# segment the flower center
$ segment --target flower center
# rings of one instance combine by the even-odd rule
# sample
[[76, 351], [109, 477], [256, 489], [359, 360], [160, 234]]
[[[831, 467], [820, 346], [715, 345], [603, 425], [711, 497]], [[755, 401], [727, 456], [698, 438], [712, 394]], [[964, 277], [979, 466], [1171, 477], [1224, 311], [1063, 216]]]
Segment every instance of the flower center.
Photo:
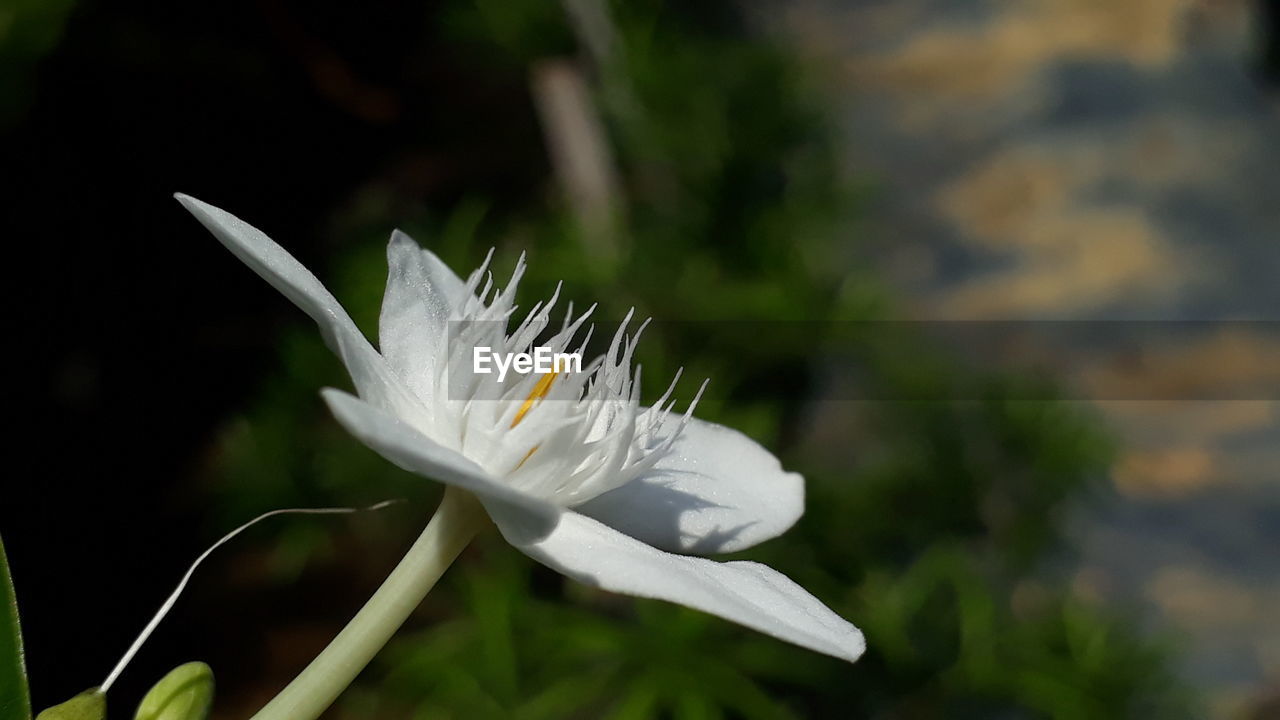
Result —
[[[515, 415], [510, 427], [515, 428], [536, 403], [546, 396], [559, 374], [559, 369], [543, 375], [535, 385]], [[526, 463], [539, 448], [541, 444], [537, 444], [530, 449], [513, 469], [513, 473]]]
[[515, 415], [510, 427], [515, 428], [536, 403], [547, 395], [559, 374], [558, 369], [543, 375], [535, 385]]
[[555, 367], [504, 383], [473, 370], [475, 348], [486, 347], [510, 354], [545, 348], [554, 355], [575, 347], [579, 356], [585, 351], [593, 330], [588, 326], [584, 337], [577, 336], [595, 307], [575, 315], [570, 307], [558, 332], [535, 346], [540, 335], [551, 323], [550, 312], [559, 296], [559, 287], [546, 303], [537, 303], [512, 331], [507, 324], [515, 310], [513, 299], [525, 266], [522, 256], [506, 288], [498, 291], [487, 271], [488, 260], [467, 279], [463, 303], [451, 315], [449, 359], [436, 365], [436, 385], [454, 396], [439, 406], [441, 428], [457, 429], [457, 450], [516, 488], [565, 507], [572, 507], [620, 486], [650, 469], [671, 450], [700, 395], [695, 396], [684, 416], [673, 415], [675, 379], [653, 406], [640, 407], [639, 371], [632, 372], [631, 357], [646, 320], [631, 334], [626, 330], [633, 314], [628, 312], [604, 353], [586, 367], [575, 370]]

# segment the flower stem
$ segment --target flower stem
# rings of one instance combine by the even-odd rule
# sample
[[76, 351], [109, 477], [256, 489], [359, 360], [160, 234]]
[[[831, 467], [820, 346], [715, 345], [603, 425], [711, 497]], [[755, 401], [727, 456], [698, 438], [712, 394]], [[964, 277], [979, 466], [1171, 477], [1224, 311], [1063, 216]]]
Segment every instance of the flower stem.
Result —
[[254, 716], [251, 720], [313, 720], [326, 710], [373, 658], [425, 597], [447, 568], [483, 525], [487, 517], [480, 503], [467, 492], [450, 487], [446, 491], [439, 507], [424, 531], [380, 587], [342, 631], [293, 681]]

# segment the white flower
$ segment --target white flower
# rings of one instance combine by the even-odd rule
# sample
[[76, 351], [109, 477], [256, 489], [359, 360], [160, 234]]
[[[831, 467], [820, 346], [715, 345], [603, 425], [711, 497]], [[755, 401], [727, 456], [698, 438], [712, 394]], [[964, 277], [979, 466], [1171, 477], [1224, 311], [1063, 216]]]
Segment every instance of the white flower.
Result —
[[[496, 290], [483, 265], [465, 281], [403, 233], [393, 233], [388, 249], [389, 274], [380, 319], [380, 352], [369, 343], [337, 301], [309, 271], [263, 233], [221, 210], [179, 193], [176, 197], [231, 251], [316, 321], [329, 345], [348, 367], [359, 397], [329, 388], [321, 392], [337, 418], [352, 434], [399, 467], [468, 491], [478, 497], [506, 540], [532, 558], [580, 582], [617, 593], [667, 600], [702, 610], [810, 649], [852, 661], [865, 651], [863, 634], [787, 577], [762, 564], [742, 561], [722, 562], [677, 553], [736, 552], [788, 530], [803, 512], [803, 480], [758, 444], [734, 430], [671, 412], [666, 395], [652, 407], [639, 406], [639, 374], [631, 375], [630, 360], [635, 340], [619, 330], [605, 356], [579, 374], [528, 376], [499, 385], [495, 376], [463, 371], [477, 345], [509, 352], [524, 351], [547, 325], [555, 299], [534, 308], [513, 332], [506, 332], [513, 297], [524, 268], [522, 258], [505, 290]], [[587, 314], [573, 320], [572, 313], [548, 345], [557, 352], [569, 347]]]

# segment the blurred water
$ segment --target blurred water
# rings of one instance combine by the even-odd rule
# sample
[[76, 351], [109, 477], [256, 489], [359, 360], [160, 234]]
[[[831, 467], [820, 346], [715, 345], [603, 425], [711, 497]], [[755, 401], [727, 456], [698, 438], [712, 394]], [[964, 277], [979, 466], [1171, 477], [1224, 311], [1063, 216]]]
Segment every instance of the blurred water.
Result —
[[[1238, 0], [1203, 2], [1144, 0], [1127, 3], [1062, 0], [998, 3], [973, 0], [834, 1], [798, 3], [782, 17], [763, 18], [795, 35], [838, 87], [853, 171], [878, 185], [867, 234], [891, 280], [915, 301], [909, 315], [924, 319], [1277, 319], [1280, 311], [1280, 102], [1257, 70], [1259, 27], [1252, 4]], [[1280, 564], [1274, 553], [1280, 542], [1280, 442], [1274, 401], [1245, 398], [1231, 401], [1109, 401], [1096, 403], [1125, 443], [1112, 475], [1114, 497], [1080, 512], [1072, 527], [1080, 562], [1071, 570], [1079, 593], [1151, 608], [1190, 639], [1188, 675], [1211, 691], [1220, 715], [1267, 692], [1280, 674]], [[1246, 380], [1280, 366], [1280, 348], [1246, 333], [1194, 347], [1195, 364], [1157, 363], [1147, 373], [1166, 373], [1171, 387], [1213, 374]], [[1085, 356], [1066, 367], [1067, 382], [1084, 383], [1114, 368]]]

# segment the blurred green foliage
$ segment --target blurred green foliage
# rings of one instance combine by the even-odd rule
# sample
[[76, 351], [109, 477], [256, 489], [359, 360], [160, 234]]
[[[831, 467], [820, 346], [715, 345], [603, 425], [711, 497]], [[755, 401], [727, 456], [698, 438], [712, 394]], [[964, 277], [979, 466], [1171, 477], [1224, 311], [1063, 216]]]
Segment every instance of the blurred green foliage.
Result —
[[[1059, 517], [1106, 469], [1111, 447], [1092, 419], [1065, 402], [1020, 402], [1027, 380], [966, 368], [913, 337], [876, 348], [827, 336], [834, 323], [886, 319], [891, 304], [869, 276], [853, 271], [858, 190], [841, 174], [839, 148], [807, 69], [784, 47], [741, 31], [720, 12], [684, 10], [653, 0], [612, 5], [613, 53], [588, 67], [621, 176], [618, 264], [606, 268], [586, 262], [588, 238], [555, 201], [514, 209], [471, 200], [447, 211], [426, 209], [404, 228], [464, 273], [496, 245], [499, 270], [525, 248], [531, 257], [523, 298], [543, 297], [562, 279], [566, 298], [602, 302], [597, 318], [619, 318], [631, 307], [660, 319], [805, 320], [815, 329], [805, 343], [770, 337], [709, 338], [694, 325], [659, 325], [639, 348], [651, 399], [680, 365], [687, 369], [679, 391], [687, 399], [704, 376], [713, 380], [698, 415], [740, 428], [776, 451], [808, 480], [808, 513], [791, 533], [746, 554], [790, 575], [867, 632], [869, 652], [856, 666], [825, 658], [681, 608], [601, 594], [545, 572], [492, 538], [479, 541], [427, 602], [427, 621], [404, 631], [342, 703], [350, 716], [401, 718], [715, 718], [866, 717], [889, 718], [1173, 718], [1194, 716], [1197, 703], [1173, 675], [1167, 649], [1142, 635], [1130, 618], [1075, 597], [1046, 567], [1059, 549]], [[217, 497], [226, 523], [272, 506], [359, 504], [397, 495], [430, 504], [437, 489], [392, 467], [338, 429], [321, 407], [316, 389], [346, 380], [311, 328], [301, 322], [281, 340], [278, 368], [223, 437]], [[477, 71], [523, 77], [537, 60], [579, 52], [560, 3], [457, 0], [443, 10], [457, 52], [476, 58]], [[385, 266], [382, 251], [390, 203], [358, 202], [334, 222], [335, 234], [358, 239], [333, 255], [328, 283], [373, 337]], [[899, 397], [927, 388], [930, 402], [835, 403], [815, 411], [819, 363], [858, 359], [864, 381]], [[297, 523], [276, 552], [277, 567], [292, 574], [323, 544], [323, 528]]]
[[38, 60], [55, 48], [67, 19], [75, 4], [74, 0], [4, 0], [0, 5], [0, 130], [16, 120], [28, 101], [28, 88], [32, 71]]

